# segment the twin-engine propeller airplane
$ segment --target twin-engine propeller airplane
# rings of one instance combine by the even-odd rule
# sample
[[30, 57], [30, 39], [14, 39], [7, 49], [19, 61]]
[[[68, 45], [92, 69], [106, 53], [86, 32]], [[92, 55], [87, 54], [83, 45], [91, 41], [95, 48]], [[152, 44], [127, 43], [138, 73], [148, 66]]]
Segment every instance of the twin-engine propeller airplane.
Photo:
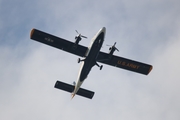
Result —
[[91, 99], [93, 98], [94, 94], [94, 92], [81, 88], [80, 87], [84, 81], [87, 77], [93, 66], [98, 66], [101, 70], [103, 66], [98, 64], [97, 62], [98, 62], [124, 69], [139, 73], [146, 75], [148, 75], [152, 69], [152, 65], [150, 65], [132, 60], [121, 57], [119, 57], [112, 54], [116, 51], [114, 50], [120, 51], [115, 47], [116, 43], [115, 41], [114, 45], [109, 48], [109, 53], [105, 53], [100, 51], [101, 48], [104, 41], [106, 31], [106, 27], [102, 27], [92, 39], [90, 44], [88, 48], [79, 44], [80, 41], [82, 37], [87, 38], [76, 31], [78, 34], [75, 38], [75, 42], [71, 42], [69, 41], [49, 34], [36, 29], [32, 29], [30, 34], [30, 38], [37, 41], [51, 46], [65, 51], [74, 54], [78, 56], [83, 57], [83, 59], [78, 58], [78, 63], [82, 62], [81, 63], [81, 65], [78, 77], [77, 82], [72, 85], [58, 81], [56, 82], [54, 87], [68, 92], [72, 93], [72, 99], [75, 95], [75, 94]]

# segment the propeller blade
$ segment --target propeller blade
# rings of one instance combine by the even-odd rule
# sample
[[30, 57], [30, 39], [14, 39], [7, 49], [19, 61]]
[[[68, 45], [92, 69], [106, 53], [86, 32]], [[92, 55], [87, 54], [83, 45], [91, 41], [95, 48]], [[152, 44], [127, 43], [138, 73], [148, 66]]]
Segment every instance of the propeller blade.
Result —
[[84, 36], [80, 35], [82, 36], [81, 37], [86, 38], [88, 37]]
[[116, 43], [115, 41], [114, 45], [110, 45], [106, 44], [106, 46], [115, 46], [116, 44]]
[[77, 30], [75, 30], [77, 34], [79, 34]]
[[82, 35], [76, 30], [75, 30], [79, 37], [87, 38], [87, 37]]
[[108, 46], [113, 46], [111, 45], [105, 45]]
[[115, 47], [116, 43], [117, 42], [114, 43], [114, 47], [119, 53], [119, 50]]
[[120, 51], [116, 48], [116, 49], [118, 52]]

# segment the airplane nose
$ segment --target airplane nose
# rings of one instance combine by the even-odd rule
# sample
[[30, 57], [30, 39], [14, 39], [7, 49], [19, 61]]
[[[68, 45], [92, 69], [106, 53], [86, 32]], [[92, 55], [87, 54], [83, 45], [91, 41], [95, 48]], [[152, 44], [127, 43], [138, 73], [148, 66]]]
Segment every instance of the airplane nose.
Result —
[[106, 32], [106, 28], [104, 27], [100, 30], [105, 33]]

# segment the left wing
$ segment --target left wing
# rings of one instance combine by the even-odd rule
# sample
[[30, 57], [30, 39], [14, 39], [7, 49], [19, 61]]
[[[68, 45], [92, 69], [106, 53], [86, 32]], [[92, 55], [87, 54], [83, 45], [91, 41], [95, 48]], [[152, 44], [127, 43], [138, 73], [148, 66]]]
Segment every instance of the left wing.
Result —
[[128, 59], [121, 57], [120, 57], [113, 55], [112, 56], [108, 54], [103, 52], [99, 52], [99, 54], [97, 60], [99, 62], [113, 66], [128, 70], [139, 73], [146, 75], [148, 75], [152, 69], [153, 67], [154, 66], [143, 63]]
[[61, 38], [59, 38], [55, 36], [49, 34], [36, 29], [32, 29], [31, 31], [30, 38], [37, 41], [51, 46], [65, 51], [79, 56], [84, 57], [88, 48], [81, 45], [78, 45], [74, 43]]

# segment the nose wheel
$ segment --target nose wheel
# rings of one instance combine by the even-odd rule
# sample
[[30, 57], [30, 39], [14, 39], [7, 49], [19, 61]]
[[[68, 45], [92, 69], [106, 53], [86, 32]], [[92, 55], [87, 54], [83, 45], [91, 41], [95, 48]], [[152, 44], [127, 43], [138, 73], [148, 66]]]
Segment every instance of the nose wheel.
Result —
[[103, 66], [102, 64], [100, 67], [100, 70], [102, 70]]

